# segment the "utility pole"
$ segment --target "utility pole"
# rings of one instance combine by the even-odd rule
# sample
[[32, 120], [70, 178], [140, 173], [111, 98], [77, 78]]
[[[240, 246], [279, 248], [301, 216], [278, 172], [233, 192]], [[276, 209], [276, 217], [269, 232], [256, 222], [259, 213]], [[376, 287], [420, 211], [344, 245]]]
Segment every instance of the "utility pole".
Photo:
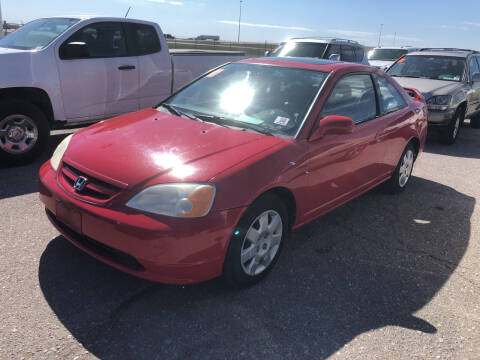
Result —
[[395, 46], [396, 42], [396, 37], [397, 33], [395, 31], [394, 35], [393, 46]]
[[240, 0], [239, 9], [239, 13], [238, 30], [238, 44], [240, 41], [241, 25], [242, 8], [242, 4], [243, 0]]
[[384, 24], [380, 24], [380, 30], [379, 34], [378, 45], [377, 47], [380, 47], [381, 43], [381, 38], [383, 27]]

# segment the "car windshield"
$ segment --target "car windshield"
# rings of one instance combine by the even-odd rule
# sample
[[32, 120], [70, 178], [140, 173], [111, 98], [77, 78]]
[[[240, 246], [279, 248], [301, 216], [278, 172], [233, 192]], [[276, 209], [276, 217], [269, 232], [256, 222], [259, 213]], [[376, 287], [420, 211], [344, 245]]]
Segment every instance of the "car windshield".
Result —
[[465, 65], [465, 58], [445, 56], [429, 55], [408, 55], [399, 60], [388, 70], [388, 74], [392, 76], [404, 77], [425, 78], [438, 80], [455, 81], [461, 81], [464, 73]]
[[404, 49], [386, 49], [378, 48], [380, 49], [375, 49], [371, 50], [368, 54], [368, 58], [369, 60], [390, 61], [396, 60], [405, 55], [408, 51]]
[[304, 57], [319, 58], [323, 58], [327, 44], [323, 43], [294, 42], [287, 42], [280, 44], [280, 46], [270, 53], [269, 56], [276, 57]]
[[65, 18], [53, 18], [49, 19], [40, 19], [30, 22], [17, 30], [17, 31], [6, 36], [0, 40], [0, 47], [24, 50], [38, 50], [43, 48], [49, 44], [62, 33], [79, 21], [79, 19]]
[[212, 122], [226, 126], [283, 137], [294, 137], [302, 125], [305, 117], [314, 99], [326, 77], [327, 73], [318, 71], [285, 67], [235, 63], [227, 65], [208, 74], [176, 94], [166, 104], [159, 106], [159, 110], [185, 115], [198, 120]]

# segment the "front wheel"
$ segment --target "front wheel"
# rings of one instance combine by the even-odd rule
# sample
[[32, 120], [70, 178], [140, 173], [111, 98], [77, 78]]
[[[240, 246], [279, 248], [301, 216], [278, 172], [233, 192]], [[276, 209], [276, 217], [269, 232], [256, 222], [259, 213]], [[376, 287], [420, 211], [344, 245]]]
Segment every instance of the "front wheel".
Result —
[[5, 100], [0, 103], [0, 157], [1, 163], [14, 164], [22, 164], [30, 161], [37, 157], [45, 147], [47, 143], [49, 134], [49, 127], [47, 119], [41, 110], [36, 106], [30, 103], [18, 100]]
[[267, 194], [255, 201], [246, 211], [239, 222], [231, 238], [224, 265], [223, 274], [224, 279], [231, 284], [235, 286], [245, 286], [252, 285], [259, 281], [271, 271], [278, 259], [288, 227], [288, 219], [285, 206], [281, 200], [276, 196], [272, 194]]
[[395, 193], [399, 193], [404, 191], [411, 177], [415, 160], [415, 149], [411, 142], [406, 147], [395, 170], [390, 179], [385, 185], [388, 192], [395, 194]]
[[473, 128], [480, 128], [480, 114], [479, 114], [470, 119], [470, 127]]
[[454, 118], [451, 120], [450, 124], [445, 127], [441, 132], [441, 137], [440, 139], [442, 143], [449, 145], [453, 144], [456, 140], [462, 124], [464, 116], [463, 112], [460, 108], [455, 114]]

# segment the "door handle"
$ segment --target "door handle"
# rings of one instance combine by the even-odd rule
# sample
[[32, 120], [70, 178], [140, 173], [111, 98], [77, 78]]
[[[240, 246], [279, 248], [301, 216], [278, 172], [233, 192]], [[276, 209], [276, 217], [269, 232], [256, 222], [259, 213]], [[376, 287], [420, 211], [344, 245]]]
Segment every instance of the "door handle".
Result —
[[136, 67], [133, 65], [122, 65], [124, 66], [120, 66], [119, 65], [118, 70], [134, 70]]

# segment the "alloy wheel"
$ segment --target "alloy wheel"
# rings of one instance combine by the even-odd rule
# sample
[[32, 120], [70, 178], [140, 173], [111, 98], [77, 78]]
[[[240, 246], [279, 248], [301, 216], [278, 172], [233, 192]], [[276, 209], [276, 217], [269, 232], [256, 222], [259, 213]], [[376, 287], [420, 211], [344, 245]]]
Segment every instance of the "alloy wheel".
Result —
[[414, 159], [414, 154], [412, 150], [408, 149], [403, 156], [399, 171], [399, 185], [403, 188], [407, 183], [411, 175], [413, 167]]
[[0, 148], [10, 154], [21, 154], [29, 151], [34, 146], [37, 141], [39, 136], [37, 127], [32, 119], [26, 115], [18, 114], [14, 114], [6, 117], [0, 121]]

